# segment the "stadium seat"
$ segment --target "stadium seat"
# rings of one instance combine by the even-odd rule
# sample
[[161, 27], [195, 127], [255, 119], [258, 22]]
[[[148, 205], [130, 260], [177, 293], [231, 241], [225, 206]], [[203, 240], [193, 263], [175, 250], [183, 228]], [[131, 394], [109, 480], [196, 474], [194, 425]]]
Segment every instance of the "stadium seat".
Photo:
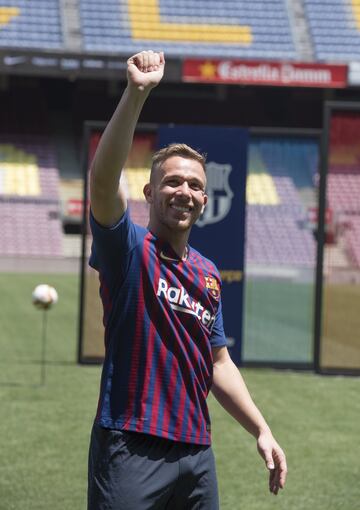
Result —
[[145, 48], [161, 47], [168, 56], [185, 56], [236, 58], [263, 58], [296, 59], [296, 53], [286, 7], [285, 0], [266, 2], [260, 0], [244, 3], [227, 0], [220, 3], [214, 0], [203, 1], [193, 0], [182, 1], [166, 0], [150, 0], [145, 3], [138, 0], [95, 2], [91, 0], [79, 0], [80, 16], [85, 50], [128, 53], [133, 53]]
[[63, 45], [62, 27], [59, 4], [59, 0], [33, 0], [29, 1], [19, 0], [15, 0], [7, 3], [12, 7], [0, 7], [0, 47], [9, 47], [49, 49], [61, 49]]
[[360, 167], [360, 150], [358, 142], [358, 131], [360, 123], [358, 116], [347, 116], [342, 114], [335, 117], [332, 123], [331, 144], [327, 182], [327, 198], [328, 204], [332, 211], [338, 226], [338, 244], [342, 245], [354, 268], [360, 268]]
[[358, 60], [360, 56], [360, 10], [356, 7], [356, 3], [351, 0], [304, 0], [304, 4], [310, 30], [314, 47], [315, 56], [317, 60], [328, 61], [341, 61]]
[[317, 166], [317, 141], [302, 139], [293, 140], [289, 139], [263, 138], [259, 137], [251, 141], [249, 153], [247, 189], [246, 238], [245, 250], [246, 264], [299, 267], [306, 268], [314, 268], [316, 253], [316, 245], [312, 232], [308, 229], [306, 218], [307, 212], [298, 190], [313, 188], [313, 179]]
[[58, 171], [56, 167], [54, 151], [47, 137], [40, 136], [0, 135], [0, 212], [2, 220], [2, 230], [3, 234], [0, 238], [0, 255], [58, 256], [62, 256], [62, 229], [59, 196], [59, 180]]
[[143, 201], [144, 203], [145, 199], [143, 193], [143, 185], [147, 182], [149, 175], [149, 168], [126, 168], [125, 171], [124, 180], [126, 180], [126, 184], [128, 196], [130, 200]]

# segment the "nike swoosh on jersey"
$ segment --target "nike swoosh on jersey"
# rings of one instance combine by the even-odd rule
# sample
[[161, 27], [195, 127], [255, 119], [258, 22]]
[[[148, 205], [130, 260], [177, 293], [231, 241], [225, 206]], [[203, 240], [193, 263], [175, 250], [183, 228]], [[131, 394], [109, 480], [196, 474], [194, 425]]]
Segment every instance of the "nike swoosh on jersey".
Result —
[[167, 256], [163, 253], [163, 251], [160, 252], [160, 257], [165, 260], [179, 262], [179, 259], [175, 258], [171, 258]]

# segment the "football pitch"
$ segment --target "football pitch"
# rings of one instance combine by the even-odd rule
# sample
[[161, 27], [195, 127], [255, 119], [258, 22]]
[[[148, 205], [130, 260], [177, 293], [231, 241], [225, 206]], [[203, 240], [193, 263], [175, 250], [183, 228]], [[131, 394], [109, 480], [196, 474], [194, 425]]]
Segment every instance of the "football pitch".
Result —
[[[78, 278], [74, 275], [0, 274], [0, 344], [1, 348], [0, 397], [1, 401], [0, 438], [0, 510], [81, 510], [86, 508], [86, 476], [89, 433], [96, 408], [100, 373], [99, 366], [80, 366], [76, 365], [78, 301]], [[360, 498], [360, 469], [358, 440], [360, 416], [360, 378], [322, 377], [307, 373], [248, 369], [242, 371], [252, 394], [287, 453], [289, 468], [287, 488], [276, 498], [268, 493], [266, 470], [256, 451], [255, 441], [225, 413], [210, 395], [209, 401], [213, 425], [213, 441], [217, 464], [222, 510], [358, 510]], [[31, 292], [38, 283], [48, 283], [58, 290], [59, 302], [47, 315], [46, 384], [41, 386], [41, 353], [42, 313], [31, 305]]]
[[294, 362], [311, 364], [313, 356], [313, 329], [312, 318], [313, 314], [314, 284], [309, 282], [301, 282], [285, 281], [277, 279], [247, 279], [245, 283], [244, 330], [243, 347], [242, 351], [244, 360], [248, 361], [287, 362]]

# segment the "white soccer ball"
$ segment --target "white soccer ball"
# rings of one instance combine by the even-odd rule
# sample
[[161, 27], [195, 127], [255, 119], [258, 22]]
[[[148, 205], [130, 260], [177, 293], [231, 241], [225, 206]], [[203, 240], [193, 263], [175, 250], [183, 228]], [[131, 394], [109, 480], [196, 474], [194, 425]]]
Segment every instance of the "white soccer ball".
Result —
[[54, 287], [52, 287], [46, 284], [42, 284], [37, 286], [34, 290], [32, 294], [32, 300], [34, 305], [38, 308], [43, 309], [47, 309], [49, 308], [58, 301], [58, 294]]

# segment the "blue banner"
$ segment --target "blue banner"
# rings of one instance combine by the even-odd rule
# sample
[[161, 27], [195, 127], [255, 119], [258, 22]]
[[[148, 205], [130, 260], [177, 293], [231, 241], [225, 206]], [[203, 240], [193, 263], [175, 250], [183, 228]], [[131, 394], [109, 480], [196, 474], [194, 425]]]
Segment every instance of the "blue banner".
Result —
[[241, 354], [243, 311], [244, 257], [245, 201], [248, 131], [244, 129], [236, 128], [200, 126], [161, 126], [158, 132], [158, 144], [160, 148], [171, 143], [185, 143], [197, 150], [207, 154], [207, 187], [208, 203], [202, 216], [193, 228], [190, 240], [190, 244], [208, 258], [214, 261], [220, 271], [223, 283], [222, 294], [224, 325], [230, 353], [235, 363], [239, 365], [241, 361]]

